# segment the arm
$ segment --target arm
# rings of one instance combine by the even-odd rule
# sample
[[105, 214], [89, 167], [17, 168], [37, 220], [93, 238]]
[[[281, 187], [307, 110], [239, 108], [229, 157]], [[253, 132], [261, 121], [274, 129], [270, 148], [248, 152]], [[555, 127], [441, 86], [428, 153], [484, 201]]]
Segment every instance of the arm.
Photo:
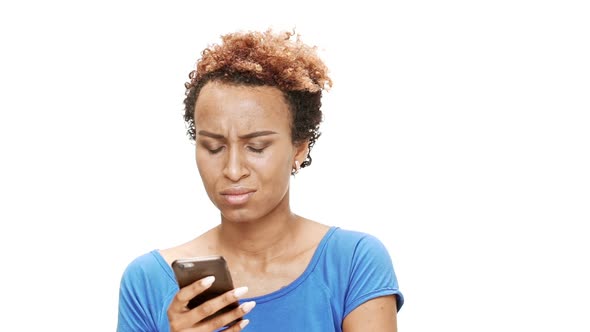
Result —
[[159, 318], [164, 312], [165, 307], [170, 299], [177, 290], [175, 282], [170, 277], [164, 270], [153, 253], [147, 253], [133, 260], [126, 268], [122, 275], [119, 292], [119, 306], [118, 315], [117, 332], [154, 332], [163, 330], [162, 324], [163, 319]]
[[134, 283], [134, 276], [136, 272], [133, 266], [132, 266], [125, 271], [122, 279], [119, 292], [119, 302], [118, 313], [117, 332], [125, 332], [140, 331], [145, 332], [154, 331], [154, 330], [150, 323], [148, 314], [142, 306], [142, 302], [141, 293], [135, 288], [137, 287]]
[[396, 297], [393, 295], [374, 298], [360, 305], [346, 316], [343, 323], [343, 332], [361, 332], [365, 331], [384, 332], [397, 332], [397, 310]]

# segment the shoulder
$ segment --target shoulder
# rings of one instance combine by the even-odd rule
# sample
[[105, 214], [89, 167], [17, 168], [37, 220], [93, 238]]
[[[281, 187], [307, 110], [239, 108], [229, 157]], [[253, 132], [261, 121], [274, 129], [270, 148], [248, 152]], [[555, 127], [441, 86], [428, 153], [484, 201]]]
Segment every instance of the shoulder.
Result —
[[164, 331], [167, 324], [166, 310], [173, 296], [177, 292], [178, 287], [171, 270], [157, 250], [153, 250], [134, 259], [128, 264], [123, 273], [121, 280], [119, 294], [119, 310], [117, 331]]
[[338, 276], [343, 277], [355, 271], [364, 269], [372, 266], [373, 269], [392, 269], [392, 264], [390, 256], [382, 241], [375, 236], [367, 233], [356, 231], [343, 229], [338, 227], [332, 227], [325, 236], [318, 248], [318, 253], [317, 268], [324, 270], [338, 271]]
[[385, 245], [377, 236], [362, 232], [337, 228], [333, 228], [328, 235], [323, 262], [323, 270], [333, 270], [337, 275], [332, 275], [331, 279], [336, 278], [338, 282], [332, 280], [331, 287], [338, 287], [339, 282], [347, 285], [341, 291], [346, 293], [346, 302], [347, 313], [365, 301], [378, 296], [396, 294], [398, 298], [398, 309], [403, 304], [403, 298], [400, 292], [396, 275], [391, 257]]
[[374, 254], [388, 255], [388, 252], [383, 242], [374, 235], [358, 231], [344, 229], [335, 227], [332, 231], [327, 245], [332, 249], [352, 255], [359, 255], [368, 252]]
[[338, 228], [334, 230], [333, 238], [327, 249], [327, 255], [337, 256], [341, 263], [343, 263], [349, 273], [355, 273], [359, 275], [369, 273], [363, 277], [369, 277], [371, 273], [380, 275], [385, 274], [393, 275], [393, 263], [388, 250], [381, 240], [374, 235], [362, 232], [342, 229]]
[[171, 265], [174, 260], [181, 258], [196, 256], [217, 254], [216, 232], [219, 227], [214, 227], [208, 231], [189, 241], [176, 246], [159, 250], [159, 253], [167, 265]]
[[167, 286], [163, 288], [167, 288], [173, 287], [176, 285], [174, 277], [170, 268], [166, 262], [156, 249], [135, 258], [128, 264], [123, 273], [121, 281], [121, 288], [132, 289], [144, 291], [149, 291], [154, 286]]
[[133, 259], [127, 266], [124, 272], [124, 276], [126, 276], [149, 273], [158, 272], [166, 268], [165, 261], [162, 260], [158, 250], [153, 250], [143, 254]]

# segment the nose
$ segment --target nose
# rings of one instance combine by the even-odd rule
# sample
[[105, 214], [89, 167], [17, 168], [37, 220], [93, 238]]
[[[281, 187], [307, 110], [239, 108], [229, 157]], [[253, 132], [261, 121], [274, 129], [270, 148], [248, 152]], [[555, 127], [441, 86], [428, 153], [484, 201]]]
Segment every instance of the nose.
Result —
[[229, 152], [224, 166], [223, 172], [224, 176], [231, 180], [231, 181], [236, 182], [248, 175], [249, 173], [247, 166], [244, 161], [242, 150], [241, 152], [239, 148], [229, 148]]

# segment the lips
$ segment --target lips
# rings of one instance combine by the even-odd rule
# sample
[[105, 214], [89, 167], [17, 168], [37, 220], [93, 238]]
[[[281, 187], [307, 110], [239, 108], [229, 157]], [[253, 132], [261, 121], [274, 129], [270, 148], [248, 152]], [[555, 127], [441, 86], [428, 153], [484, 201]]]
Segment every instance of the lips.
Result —
[[250, 198], [254, 194], [255, 190], [247, 188], [238, 187], [234, 188], [229, 188], [220, 192], [220, 194], [227, 203], [231, 205], [241, 205], [246, 203]]

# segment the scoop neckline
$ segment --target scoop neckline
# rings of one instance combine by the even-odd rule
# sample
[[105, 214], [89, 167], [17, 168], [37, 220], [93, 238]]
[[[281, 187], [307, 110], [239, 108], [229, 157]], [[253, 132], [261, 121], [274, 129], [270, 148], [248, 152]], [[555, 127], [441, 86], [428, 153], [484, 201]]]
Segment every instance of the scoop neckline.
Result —
[[[321, 239], [311, 259], [306, 268], [302, 273], [302, 274], [286, 286], [270, 293], [254, 297], [240, 299], [240, 302], [250, 301], [254, 301], [259, 304], [281, 297], [289, 293], [295, 289], [308, 278], [315, 268], [324, 250], [329, 238], [339, 228], [335, 226], [331, 226]], [[166, 267], [166, 271], [175, 283], [176, 281], [174, 274], [171, 268], [157, 249], [152, 250], [162, 265]]]

